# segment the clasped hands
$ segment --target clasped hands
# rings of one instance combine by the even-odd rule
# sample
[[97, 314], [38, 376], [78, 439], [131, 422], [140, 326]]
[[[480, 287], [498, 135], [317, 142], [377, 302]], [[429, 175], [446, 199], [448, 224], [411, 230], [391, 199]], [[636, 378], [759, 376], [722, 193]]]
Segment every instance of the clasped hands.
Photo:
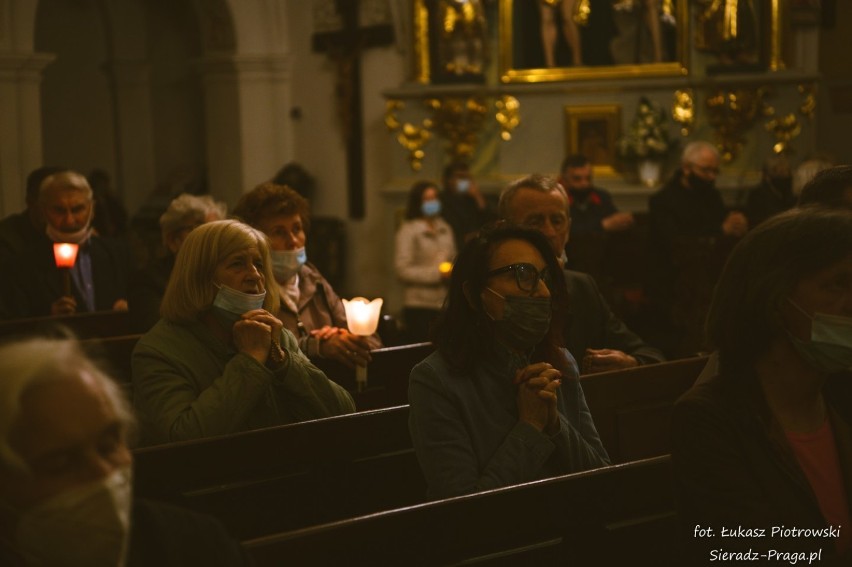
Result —
[[353, 334], [346, 329], [339, 327], [325, 326], [319, 329], [313, 330], [309, 333], [319, 341], [319, 355], [324, 358], [333, 359], [353, 369], [357, 366], [366, 366], [372, 359], [370, 353], [370, 347], [366, 337]]
[[517, 371], [513, 381], [517, 388], [517, 403], [519, 415], [519, 420], [530, 424], [538, 430], [548, 435], [552, 435], [559, 431], [560, 424], [557, 406], [558, 390], [561, 384], [562, 373], [547, 362], [541, 362], [526, 366]]
[[274, 348], [273, 343], [277, 345], [279, 341], [283, 327], [283, 323], [269, 312], [263, 309], [255, 309], [241, 315], [241, 319], [232, 326], [232, 339], [237, 351], [248, 355], [262, 364], [266, 364], [270, 356], [270, 349]]

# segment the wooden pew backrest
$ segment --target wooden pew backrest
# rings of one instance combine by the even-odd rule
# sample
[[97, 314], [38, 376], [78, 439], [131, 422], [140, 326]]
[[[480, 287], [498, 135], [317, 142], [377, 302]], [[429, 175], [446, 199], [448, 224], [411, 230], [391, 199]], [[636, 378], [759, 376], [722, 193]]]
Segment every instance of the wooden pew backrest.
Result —
[[48, 317], [37, 317], [0, 321], [0, 337], [18, 337], [32, 335], [48, 335], [55, 336], [57, 328], [61, 326], [73, 332], [77, 338], [84, 339], [122, 336], [132, 334], [129, 313], [125, 311], [102, 311], [89, 313], [80, 313], [64, 316]]
[[135, 450], [134, 490], [137, 496], [163, 500], [217, 516], [236, 537], [249, 537], [420, 502], [425, 494], [425, 483], [413, 452], [407, 426], [408, 406], [403, 406], [241, 433], [228, 436], [149, 447]]
[[[640, 564], [640, 559], [663, 556], [675, 533], [674, 508], [670, 457], [663, 457], [609, 467], [472, 495], [443, 500], [341, 521], [248, 541], [243, 545], [259, 567], [278, 565], [284, 557], [288, 563], [303, 565], [442, 565], [468, 563], [494, 565], [597, 565]], [[666, 565], [665, 561], [648, 563]]]
[[584, 376], [581, 381], [585, 396], [597, 429], [613, 463], [621, 463], [668, 454], [670, 450], [670, 419], [674, 402], [692, 386], [706, 364], [709, 357], [697, 357], [628, 369]]

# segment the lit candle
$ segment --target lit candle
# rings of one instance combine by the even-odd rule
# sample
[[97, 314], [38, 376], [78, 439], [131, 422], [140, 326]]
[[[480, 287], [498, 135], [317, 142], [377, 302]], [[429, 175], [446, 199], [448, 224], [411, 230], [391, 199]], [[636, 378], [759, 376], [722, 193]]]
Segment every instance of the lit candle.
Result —
[[377, 329], [379, 317], [383, 301], [380, 297], [371, 301], [361, 297], [357, 297], [350, 300], [343, 299], [343, 304], [345, 309], [350, 332], [356, 335], [365, 336], [372, 335]]
[[439, 271], [442, 275], [449, 275], [452, 271], [452, 263], [447, 261], [445, 261], [440, 263], [438, 267]]
[[54, 251], [55, 261], [57, 268], [73, 268], [75, 263], [79, 245], [71, 243], [54, 243], [53, 247]]
[[[342, 299], [346, 313], [349, 331], [355, 335], [366, 336], [372, 335], [376, 330], [378, 325], [379, 317], [383, 300], [379, 298], [369, 301], [362, 297], [357, 297], [350, 300]], [[356, 368], [356, 384], [359, 391], [365, 390], [367, 383], [367, 370], [366, 366], [357, 365]]]

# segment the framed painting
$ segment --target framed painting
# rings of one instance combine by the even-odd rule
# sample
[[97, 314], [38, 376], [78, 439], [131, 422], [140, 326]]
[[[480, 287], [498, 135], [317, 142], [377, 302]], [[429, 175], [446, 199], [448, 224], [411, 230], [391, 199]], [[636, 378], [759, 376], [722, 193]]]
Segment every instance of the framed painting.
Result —
[[500, 79], [507, 83], [530, 83], [576, 79], [613, 78], [676, 75], [687, 75], [688, 34], [689, 10], [687, 0], [662, 0], [652, 1], [630, 0], [609, 1], [579, 0], [500, 0], [499, 23]]
[[617, 141], [620, 135], [621, 117], [621, 110], [619, 105], [586, 105], [582, 106], [565, 106], [566, 154], [582, 154], [591, 162], [594, 175], [611, 176], [615, 175]]

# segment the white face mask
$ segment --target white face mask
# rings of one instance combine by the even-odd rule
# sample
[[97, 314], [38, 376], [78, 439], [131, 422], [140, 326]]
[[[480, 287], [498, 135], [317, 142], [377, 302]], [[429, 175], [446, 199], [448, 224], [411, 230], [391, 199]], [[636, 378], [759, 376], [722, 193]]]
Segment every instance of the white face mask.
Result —
[[793, 346], [805, 360], [818, 370], [830, 373], [852, 370], [852, 318], [816, 312], [813, 316], [809, 314], [790, 298], [789, 303], [811, 320], [811, 334], [810, 341], [806, 342], [789, 335]]
[[46, 228], [46, 235], [54, 242], [63, 242], [72, 243], [80, 245], [85, 243], [90, 238], [92, 231], [91, 222], [88, 222], [83, 229], [73, 232], [64, 232], [54, 228], [50, 223], [47, 223]]
[[61, 567], [124, 566], [129, 537], [132, 497], [131, 468], [127, 466], [116, 471], [102, 480], [64, 492], [28, 510], [21, 515], [16, 532], [16, 544], [29, 564]]
[[239, 291], [224, 285], [216, 284], [214, 281], [214, 285], [219, 289], [213, 303], [214, 309], [226, 322], [231, 325], [239, 320], [242, 314], [253, 310], [262, 308], [266, 295], [266, 291], [256, 294], [251, 294]]
[[271, 250], [272, 270], [276, 280], [283, 283], [291, 279], [306, 262], [306, 251], [304, 247], [292, 250]]

